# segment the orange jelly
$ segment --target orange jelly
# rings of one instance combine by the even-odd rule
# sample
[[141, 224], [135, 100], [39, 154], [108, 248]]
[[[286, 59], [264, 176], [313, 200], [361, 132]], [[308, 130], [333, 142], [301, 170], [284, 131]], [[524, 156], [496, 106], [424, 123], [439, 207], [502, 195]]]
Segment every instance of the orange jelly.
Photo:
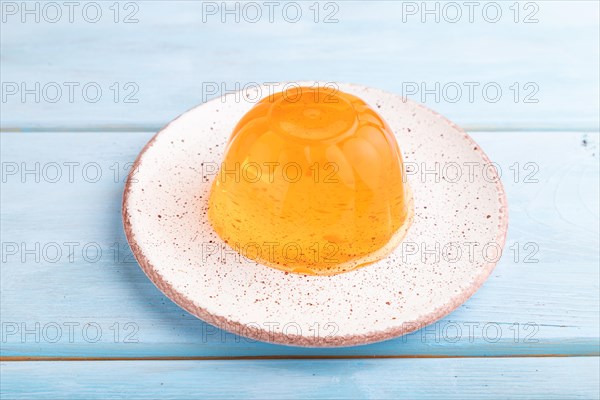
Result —
[[262, 99], [237, 123], [225, 151], [225, 158], [213, 183], [209, 203], [209, 218], [214, 229], [223, 240], [244, 256], [263, 264], [290, 272], [321, 275], [331, 275], [351, 270], [379, 260], [389, 254], [402, 240], [412, 220], [412, 198], [403, 178], [403, 164], [399, 147], [389, 126], [370, 106], [356, 96], [329, 88], [297, 87]]

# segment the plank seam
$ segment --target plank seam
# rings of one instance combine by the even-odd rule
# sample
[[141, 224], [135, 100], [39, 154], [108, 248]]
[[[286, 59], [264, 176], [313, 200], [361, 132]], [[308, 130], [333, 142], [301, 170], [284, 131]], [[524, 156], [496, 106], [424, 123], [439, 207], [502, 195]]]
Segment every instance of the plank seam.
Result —
[[375, 355], [371, 356], [367, 355], [326, 355], [320, 356], [310, 355], [304, 356], [300, 355], [278, 356], [239, 356], [223, 357], [219, 356], [211, 357], [105, 357], [28, 357], [16, 356], [0, 357], [0, 362], [18, 362], [41, 361], [65, 361], [69, 362], [84, 361], [237, 361], [246, 360], [250, 361], [255, 360], [303, 360], [370, 359], [461, 359], [520, 358], [587, 357], [600, 357], [600, 352], [596, 353], [582, 354], [573, 355], [569, 354], [532, 354], [510, 355], [486, 355], [472, 356], [450, 355]]

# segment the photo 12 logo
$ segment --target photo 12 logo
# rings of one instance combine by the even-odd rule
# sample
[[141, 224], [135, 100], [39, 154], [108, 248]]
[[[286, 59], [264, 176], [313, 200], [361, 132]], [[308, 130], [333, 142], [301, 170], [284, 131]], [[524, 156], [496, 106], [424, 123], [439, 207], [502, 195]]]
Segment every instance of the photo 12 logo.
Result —
[[275, 94], [280, 92], [285, 100], [292, 103], [297, 102], [302, 96], [302, 90], [304, 86], [315, 90], [320, 89], [323, 94], [322, 103], [334, 103], [338, 101], [334, 96], [340, 91], [338, 83], [332, 82], [267, 82], [202, 82], [201, 93], [202, 103], [215, 98], [220, 97], [220, 101], [224, 103], [232, 98], [234, 102], [256, 103], [264, 99], [272, 100]]
[[137, 181], [135, 176], [138, 172], [138, 168], [133, 169], [134, 162], [103, 164], [93, 161], [61, 161], [39, 162], [27, 162], [5, 161], [1, 163], [1, 182], [6, 183], [10, 182], [51, 184], [66, 183], [87, 183], [94, 184], [101, 181], [111, 181], [115, 183], [124, 183], [128, 177], [133, 182]]
[[134, 322], [119, 322], [101, 323], [93, 321], [83, 322], [68, 321], [58, 322], [54, 321], [48, 322], [25, 322], [3, 321], [1, 325], [1, 343], [73, 343], [78, 342], [95, 343], [102, 342], [125, 343], [139, 343], [139, 325]]
[[305, 20], [317, 23], [325, 23], [330, 24], [339, 22], [337, 17], [340, 9], [339, 3], [331, 1], [321, 2], [317, 1], [309, 2], [300, 2], [290, 1], [280, 2], [276, 1], [256, 2], [220, 2], [204, 1], [202, 4], [202, 22], [239, 23], [254, 23], [263, 22], [274, 23], [278, 22], [295, 23]]
[[74, 103], [97, 103], [101, 101], [103, 97], [115, 103], [139, 103], [139, 98], [137, 97], [139, 90], [139, 85], [135, 82], [112, 82], [108, 84], [104, 84], [92, 81], [81, 82], [73, 81], [57, 82], [53, 81], [47, 82], [27, 82], [3, 81], [1, 85], [1, 99], [2, 103]]
[[483, 341], [489, 343], [507, 342], [529, 344], [538, 343], [537, 335], [540, 329], [539, 324], [532, 322], [523, 323], [515, 322], [511, 324], [488, 321], [483, 322], [469, 321], [440, 321], [430, 325], [425, 325], [410, 323], [411, 322], [402, 324], [402, 330], [409, 333], [401, 337], [401, 342], [406, 343], [410, 339], [414, 340], [419, 339], [421, 343], [450, 343]]
[[514, 1], [508, 2], [490, 2], [468, 1], [461, 2], [449, 1], [442, 2], [438, 1], [403, 1], [401, 4], [401, 19], [403, 23], [411, 22], [432, 23], [453, 23], [465, 22], [469, 23], [482, 22], [494, 24], [504, 20], [510, 21], [514, 23], [522, 23], [531, 24], [539, 22], [538, 15], [540, 8], [538, 2], [518, 2]]
[[93, 241], [85, 242], [73, 240], [74, 241], [26, 242], [3, 241], [1, 244], [2, 264], [22, 264], [43, 266], [50, 265], [93, 265], [97, 264], [109, 266], [114, 265], [135, 265], [136, 261], [127, 243], [116, 242], [109, 244], [103, 244]]
[[218, 341], [222, 343], [232, 342], [239, 343], [241, 342], [252, 343], [260, 341], [274, 341], [278, 337], [283, 337], [292, 338], [301, 336], [310, 337], [317, 339], [321, 339], [326, 342], [331, 340], [335, 340], [335, 336], [339, 331], [339, 327], [337, 323], [333, 322], [312, 322], [307, 325], [292, 321], [265, 321], [261, 322], [250, 322], [244, 325], [225, 323], [225, 325], [220, 329], [208, 324], [203, 324], [200, 334], [203, 343]]
[[402, 96], [405, 98], [410, 97], [423, 103], [457, 103], [461, 102], [476, 103], [474, 102], [496, 103], [500, 102], [503, 98], [516, 103], [539, 103], [537, 96], [540, 90], [538, 83], [532, 81], [524, 82], [512, 82], [508, 84], [492, 81], [479, 82], [477, 81], [470, 81], [458, 82], [453, 81], [449, 82], [402, 82]]
[[88, 2], [69, 1], [59, 2], [51, 1], [47, 2], [33, 1], [24, 1], [20, 2], [10, 1], [2, 1], [0, 6], [2, 23], [47, 23], [51, 24], [62, 23], [73, 23], [82, 22], [94, 24], [103, 21], [109, 21], [116, 23], [134, 24], [139, 22], [138, 16], [139, 8], [138, 2], [126, 2], [110, 1]]

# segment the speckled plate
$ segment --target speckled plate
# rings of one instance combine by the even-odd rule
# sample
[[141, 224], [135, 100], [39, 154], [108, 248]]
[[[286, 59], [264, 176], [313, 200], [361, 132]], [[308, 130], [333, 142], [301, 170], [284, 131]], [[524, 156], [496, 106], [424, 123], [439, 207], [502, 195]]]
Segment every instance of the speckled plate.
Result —
[[414, 221], [403, 243], [387, 258], [361, 269], [333, 276], [307, 276], [287, 273], [261, 265], [244, 258], [226, 245], [213, 231], [207, 219], [207, 203], [214, 167], [222, 161], [225, 144], [237, 121], [262, 97], [269, 93], [266, 87], [228, 95], [205, 103], [179, 116], [151, 139], [139, 155], [125, 187], [123, 206], [124, 229], [134, 254], [142, 268], [159, 289], [188, 312], [217, 327], [258, 340], [290, 345], [324, 347], [359, 345], [389, 339], [414, 331], [447, 315], [468, 299], [482, 284], [494, 268], [504, 245], [508, 219], [505, 193], [495, 170], [481, 148], [461, 129], [440, 115], [421, 105], [384, 91], [351, 84], [337, 84], [339, 89], [359, 96], [380, 113], [394, 131], [404, 158], [408, 182], [413, 191], [415, 210]]

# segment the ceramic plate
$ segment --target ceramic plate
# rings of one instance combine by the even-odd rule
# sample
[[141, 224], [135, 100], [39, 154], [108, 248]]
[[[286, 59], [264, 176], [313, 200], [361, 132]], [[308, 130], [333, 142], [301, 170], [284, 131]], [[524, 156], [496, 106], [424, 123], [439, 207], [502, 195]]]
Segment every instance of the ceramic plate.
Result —
[[493, 166], [480, 147], [461, 129], [440, 115], [421, 105], [384, 91], [357, 85], [339, 83], [336, 87], [363, 99], [382, 115], [394, 132], [403, 155], [408, 181], [414, 195], [414, 221], [401, 245], [386, 258], [361, 269], [333, 276], [308, 276], [288, 273], [261, 265], [244, 258], [226, 245], [213, 231], [207, 217], [208, 197], [216, 166], [221, 163], [226, 143], [236, 123], [261, 98], [269, 94], [267, 87], [255, 87], [243, 93], [233, 93], [203, 104], [181, 115], [154, 136], [138, 156], [125, 188], [123, 204], [124, 228], [133, 252], [141, 267], [158, 288], [188, 312], [217, 327], [258, 340], [290, 345], [323, 347], [346, 346], [382, 341], [414, 331], [447, 315], [470, 297], [488, 277], [500, 256], [505, 239], [508, 217], [504, 190]]

